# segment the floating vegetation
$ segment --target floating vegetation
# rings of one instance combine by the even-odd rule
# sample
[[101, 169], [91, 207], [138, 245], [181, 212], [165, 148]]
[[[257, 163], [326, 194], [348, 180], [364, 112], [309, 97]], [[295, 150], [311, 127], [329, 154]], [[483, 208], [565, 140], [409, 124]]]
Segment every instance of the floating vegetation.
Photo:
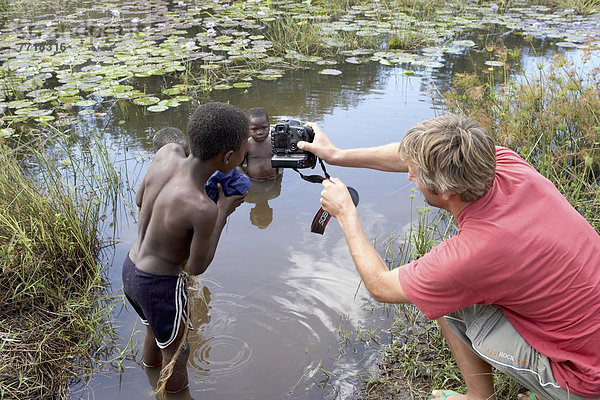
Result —
[[[172, 6], [158, 0], [121, 2], [117, 11], [111, 4], [84, 2], [59, 9], [44, 5], [35, 16], [36, 10], [9, 0], [0, 11], [7, 17], [1, 27], [0, 58], [0, 127], [33, 120], [49, 122], [60, 114], [69, 113], [75, 107], [111, 107], [117, 101], [130, 101], [153, 113], [176, 106], [158, 103], [166, 96], [184, 95], [194, 97], [198, 91], [245, 89], [252, 85], [252, 79], [275, 80], [284, 75], [286, 69], [301, 65], [327, 75], [331, 69], [318, 68], [340, 63], [359, 64], [373, 62], [392, 67], [399, 65], [421, 68], [438, 68], [443, 66], [443, 54], [456, 54], [466, 51], [483, 51], [485, 44], [459, 38], [466, 32], [499, 26], [524, 36], [552, 38], [558, 48], [597, 49], [600, 34], [598, 13], [585, 17], [576, 11], [590, 12], [577, 5], [569, 10], [518, 4], [511, 8], [492, 7], [486, 4], [388, 1], [363, 3], [331, 1], [310, 2], [278, 1], [200, 1]], [[147, 83], [157, 78], [173, 85], [150, 97], [144, 94]], [[490, 60], [490, 66], [500, 66], [501, 61]]]

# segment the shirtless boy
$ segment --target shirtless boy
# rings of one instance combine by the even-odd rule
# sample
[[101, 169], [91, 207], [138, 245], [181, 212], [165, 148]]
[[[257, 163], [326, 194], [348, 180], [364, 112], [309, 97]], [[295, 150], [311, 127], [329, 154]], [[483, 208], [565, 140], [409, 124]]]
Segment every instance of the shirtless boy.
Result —
[[165, 145], [169, 143], [176, 143], [182, 146], [185, 150], [186, 157], [190, 153], [189, 144], [187, 140], [186, 134], [179, 129], [171, 127], [161, 128], [154, 136], [153, 139], [153, 149], [155, 153], [161, 148]]
[[251, 178], [255, 180], [266, 180], [273, 179], [282, 175], [282, 169], [278, 168], [272, 168], [271, 163], [272, 151], [269, 120], [268, 112], [263, 108], [256, 107], [247, 111], [250, 129], [250, 135], [246, 152], [242, 166], [242, 170]]
[[[136, 195], [136, 202], [139, 208], [138, 236], [123, 265], [122, 275], [125, 295], [147, 327], [143, 353], [144, 365], [164, 368], [170, 362], [184, 337], [184, 324], [187, 319], [187, 300], [185, 286], [185, 275], [181, 266], [187, 262], [188, 273], [195, 275], [202, 274], [212, 261], [226, 219], [243, 201], [243, 196], [224, 196], [221, 189], [216, 205], [205, 193], [204, 185], [208, 178], [217, 170], [227, 173], [241, 163], [246, 150], [248, 134], [248, 119], [242, 111], [231, 105], [213, 102], [197, 107], [187, 126], [191, 154], [186, 157], [183, 146], [173, 143], [165, 144], [156, 154]], [[183, 391], [188, 385], [187, 368], [189, 349], [183, 345], [184, 350], [179, 353], [172, 374], [166, 383], [166, 391], [171, 392]]]

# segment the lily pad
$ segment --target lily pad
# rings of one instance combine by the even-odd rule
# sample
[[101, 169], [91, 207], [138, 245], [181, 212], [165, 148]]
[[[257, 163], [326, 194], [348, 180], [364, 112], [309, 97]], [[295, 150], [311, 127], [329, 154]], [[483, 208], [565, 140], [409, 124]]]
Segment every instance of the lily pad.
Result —
[[15, 135], [16, 133], [15, 129], [13, 128], [4, 128], [0, 129], [0, 138], [7, 138]]
[[504, 62], [500, 61], [496, 61], [488, 60], [489, 61], [485, 61], [484, 64], [490, 66], [495, 67], [499, 67], [504, 66]]
[[238, 83], [234, 83], [232, 86], [236, 88], [247, 88], [252, 86], [252, 83], [250, 82], [236, 82]]
[[134, 100], [133, 99], [134, 104], [138, 105], [149, 106], [157, 103], [161, 100], [159, 98], [150, 96], [151, 97], [141, 97]]
[[93, 100], [82, 100], [75, 103], [73, 104], [76, 106], [81, 107], [85, 107], [92, 106], [97, 104], [97, 102]]
[[161, 112], [167, 110], [169, 107], [165, 105], [156, 104], [148, 107], [147, 110], [153, 112]]
[[330, 75], [335, 76], [342, 75], [342, 71], [335, 69], [324, 69], [320, 71], [319, 70], [319, 74], [326, 75]]

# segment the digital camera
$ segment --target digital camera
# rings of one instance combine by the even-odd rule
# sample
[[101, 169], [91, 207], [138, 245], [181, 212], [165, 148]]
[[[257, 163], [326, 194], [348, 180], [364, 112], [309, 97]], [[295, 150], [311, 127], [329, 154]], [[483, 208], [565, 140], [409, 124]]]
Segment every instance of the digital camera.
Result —
[[271, 166], [274, 168], [312, 168], [316, 165], [316, 156], [309, 152], [304, 151], [298, 148], [297, 143], [300, 141], [312, 142], [314, 138], [314, 131], [309, 127], [303, 126], [299, 121], [293, 120], [282, 120], [271, 129], [271, 139], [273, 155], [271, 159]]

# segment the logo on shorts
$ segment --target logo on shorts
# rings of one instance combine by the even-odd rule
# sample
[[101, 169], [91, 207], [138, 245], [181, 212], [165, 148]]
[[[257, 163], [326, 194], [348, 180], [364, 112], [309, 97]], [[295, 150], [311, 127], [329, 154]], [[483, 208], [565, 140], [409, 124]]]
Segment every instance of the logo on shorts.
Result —
[[513, 363], [514, 364], [518, 364], [521, 366], [527, 366], [528, 364], [528, 360], [523, 360], [514, 356], [515, 355], [508, 354], [504, 352], [489, 348], [487, 348], [487, 353], [494, 356], [507, 360]]

